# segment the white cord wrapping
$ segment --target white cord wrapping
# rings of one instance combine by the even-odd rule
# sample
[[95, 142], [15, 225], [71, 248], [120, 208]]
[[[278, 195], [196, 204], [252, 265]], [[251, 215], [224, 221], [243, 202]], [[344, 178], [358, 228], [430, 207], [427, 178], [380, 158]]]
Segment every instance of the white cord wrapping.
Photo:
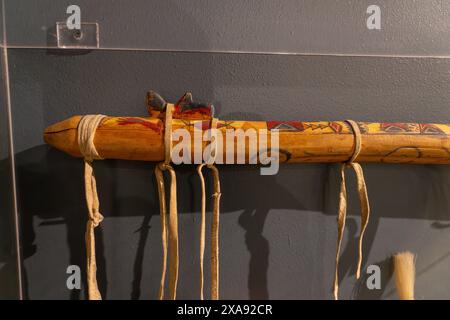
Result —
[[85, 190], [86, 202], [88, 210], [88, 220], [86, 228], [85, 238], [87, 254], [87, 273], [88, 295], [89, 300], [102, 300], [98, 287], [96, 276], [97, 267], [96, 263], [95, 244], [95, 235], [94, 230], [100, 223], [103, 219], [103, 215], [99, 212], [99, 201], [97, 192], [96, 181], [92, 165], [93, 159], [102, 159], [95, 148], [94, 139], [97, 128], [106, 116], [102, 115], [84, 115], [78, 125], [78, 143], [81, 154], [84, 156], [85, 170], [84, 176], [85, 182]]

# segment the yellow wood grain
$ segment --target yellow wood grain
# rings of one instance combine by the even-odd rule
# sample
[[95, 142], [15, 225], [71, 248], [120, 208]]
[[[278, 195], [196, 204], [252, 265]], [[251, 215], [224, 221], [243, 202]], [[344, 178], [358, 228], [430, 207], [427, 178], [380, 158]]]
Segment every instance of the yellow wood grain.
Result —
[[[432, 164], [450, 164], [450, 124], [432, 124], [424, 125], [411, 123], [407, 124], [387, 124], [358, 122], [362, 133], [362, 145], [360, 154], [356, 162], [378, 162]], [[157, 118], [123, 117], [107, 117], [98, 128], [95, 136], [94, 143], [101, 157], [107, 159], [141, 160], [146, 161], [162, 161], [164, 157], [164, 123]], [[301, 122], [304, 128], [302, 131], [280, 130], [279, 135], [280, 162], [301, 163], [343, 162], [351, 158], [354, 145], [354, 137], [351, 129], [345, 121], [325, 122]], [[73, 156], [81, 157], [77, 141], [77, 126], [82, 116], [75, 116], [51, 126], [45, 130], [44, 139], [46, 143]], [[224, 136], [226, 130], [246, 129], [250, 128], [259, 129], [268, 129], [267, 121], [218, 121], [218, 127]], [[184, 128], [189, 130], [193, 139], [194, 126], [199, 120], [187, 120], [173, 119], [173, 130]], [[227, 147], [224, 140], [223, 151]], [[341, 128], [338, 133], [335, 128]], [[246, 150], [248, 154], [248, 145]]]

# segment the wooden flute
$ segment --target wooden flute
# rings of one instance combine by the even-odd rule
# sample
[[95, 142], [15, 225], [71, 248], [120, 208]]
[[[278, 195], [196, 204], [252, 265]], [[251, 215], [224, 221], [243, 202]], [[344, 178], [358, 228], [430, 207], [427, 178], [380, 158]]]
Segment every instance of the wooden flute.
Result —
[[[324, 121], [314, 122], [292, 121], [243, 121], [217, 120], [217, 129], [222, 137], [219, 153], [225, 154], [231, 140], [233, 150], [239, 153], [238, 137], [226, 139], [227, 134], [250, 131], [267, 133], [267, 153], [271, 152], [271, 136], [275, 130], [278, 134], [279, 163], [311, 163], [344, 162], [352, 157], [355, 141], [353, 129], [346, 121]], [[411, 163], [420, 164], [450, 164], [450, 124], [388, 123], [357, 122], [361, 135], [361, 150], [355, 162]], [[154, 92], [148, 92], [147, 100], [150, 117], [107, 117], [100, 123], [95, 134], [94, 143], [99, 155], [105, 159], [141, 160], [146, 161], [163, 161], [165, 153], [164, 146], [164, 108], [167, 102]], [[184, 129], [190, 134], [192, 147], [191, 151], [194, 158], [194, 138], [196, 129], [203, 131], [210, 129], [211, 120], [213, 116], [213, 105], [193, 103], [191, 94], [187, 93], [175, 104], [172, 122], [172, 130]], [[50, 126], [44, 131], [44, 139], [46, 143], [75, 157], [81, 157], [77, 136], [78, 124], [83, 116], [74, 116]], [[248, 135], [243, 151], [246, 156], [246, 163], [250, 162], [250, 139]], [[201, 141], [202, 150], [209, 141]], [[181, 141], [173, 141], [174, 146]], [[257, 143], [261, 136], [256, 135]]]

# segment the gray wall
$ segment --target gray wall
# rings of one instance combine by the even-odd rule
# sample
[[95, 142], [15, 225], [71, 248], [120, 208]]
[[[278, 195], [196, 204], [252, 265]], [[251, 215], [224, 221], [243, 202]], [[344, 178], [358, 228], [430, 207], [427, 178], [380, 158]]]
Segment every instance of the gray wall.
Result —
[[[46, 126], [76, 114], [94, 113], [145, 116], [145, 92], [152, 88], [173, 101], [189, 89], [197, 100], [215, 103], [221, 119], [268, 119], [402, 121], [450, 123], [450, 59], [307, 56], [230, 55], [223, 54], [98, 51], [90, 52], [14, 49], [10, 54], [15, 146], [17, 160], [19, 203], [22, 222], [26, 296], [31, 299], [76, 299], [84, 297], [84, 291], [67, 291], [65, 270], [70, 263], [85, 266], [84, 232], [86, 217], [82, 176], [82, 162], [44, 145], [41, 134]], [[284, 165], [276, 176], [260, 176], [258, 168], [250, 166], [221, 166], [223, 196], [220, 235], [220, 260], [221, 297], [225, 299], [330, 299], [334, 270], [334, 259], [337, 233], [336, 220], [338, 186], [337, 165]], [[450, 287], [446, 279], [450, 265], [448, 246], [450, 242], [450, 171], [448, 166], [429, 166], [370, 164], [364, 166], [372, 208], [372, 214], [364, 242], [364, 266], [379, 264], [383, 272], [382, 290], [369, 291], [355, 276], [359, 227], [358, 209], [352, 173], [349, 190], [350, 206], [341, 259], [341, 299], [394, 299], [389, 256], [399, 250], [410, 250], [418, 254], [417, 299], [450, 298]], [[102, 212], [106, 217], [97, 233], [99, 280], [102, 293], [106, 299], [156, 299], [160, 274], [161, 254], [159, 214], [152, 163], [109, 160], [95, 163]], [[179, 298], [198, 299], [198, 259], [200, 192], [194, 166], [177, 167], [179, 196], [180, 262]]]
[[[0, 299], [14, 299], [18, 298], [19, 294], [17, 259], [17, 255], [15, 239], [14, 216], [12, 176], [12, 162], [10, 157], [11, 153], [9, 145], [9, 133], [7, 99], [6, 93], [7, 91], [7, 78], [6, 74], [7, 56], [4, 52], [3, 43], [3, 23], [0, 23], [0, 114], [0, 210]], [[3, 21], [3, 15], [0, 7], [0, 21]]]
[[[100, 45], [105, 48], [123, 48], [219, 51], [223, 50], [261, 52], [284, 52], [325, 54], [329, 53], [348, 54], [391, 54], [437, 56], [450, 55], [450, 38], [443, 36], [450, 33], [450, 22], [448, 18], [449, 0], [412, 1], [408, 0], [277, 0], [235, 0], [231, 1], [209, 0], [168, 0], [164, 1], [134, 0], [131, 6], [129, 0], [104, 1], [100, 0], [78, 0], [74, 2], [63, 0], [6, 0], [8, 44], [19, 46], [57, 46], [54, 31], [55, 21], [66, 21], [66, 9], [69, 4], [80, 5], [82, 21], [100, 23]], [[381, 8], [382, 32], [366, 29], [367, 8], [371, 5], [377, 5]]]

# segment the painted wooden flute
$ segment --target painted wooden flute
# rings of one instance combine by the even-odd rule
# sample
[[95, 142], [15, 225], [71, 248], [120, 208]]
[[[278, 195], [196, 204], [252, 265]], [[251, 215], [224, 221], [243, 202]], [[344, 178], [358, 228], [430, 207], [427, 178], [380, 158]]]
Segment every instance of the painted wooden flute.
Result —
[[[226, 135], [240, 130], [244, 132], [251, 130], [268, 133], [268, 152], [271, 153], [270, 137], [276, 129], [279, 136], [278, 150], [280, 163], [301, 163], [344, 162], [351, 158], [354, 148], [354, 135], [351, 126], [345, 121], [302, 122], [298, 121], [238, 121], [218, 120], [217, 129], [223, 138], [222, 145], [222, 154], [226, 153], [227, 143], [233, 142], [233, 147], [239, 154], [237, 139], [227, 140]], [[361, 162], [414, 163], [419, 164], [450, 164], [450, 124], [385, 123], [356, 122], [361, 132], [361, 150], [356, 161]], [[150, 117], [108, 117], [103, 120], [96, 131], [94, 143], [100, 156], [105, 159], [141, 160], [146, 161], [164, 161], [164, 110], [166, 103], [156, 92], [148, 92], [147, 101]], [[193, 102], [191, 94], [187, 93], [175, 104], [172, 123], [173, 131], [184, 129], [190, 133], [192, 158], [195, 150], [194, 145], [195, 128], [209, 130], [214, 110], [213, 106]], [[44, 139], [46, 143], [73, 156], [81, 157], [77, 139], [78, 124], [82, 116], [75, 116], [50, 126], [44, 131]], [[246, 163], [250, 162], [249, 137], [243, 151], [246, 155]], [[201, 147], [205, 148], [209, 141], [203, 141]], [[174, 146], [179, 142], [173, 141]]]

